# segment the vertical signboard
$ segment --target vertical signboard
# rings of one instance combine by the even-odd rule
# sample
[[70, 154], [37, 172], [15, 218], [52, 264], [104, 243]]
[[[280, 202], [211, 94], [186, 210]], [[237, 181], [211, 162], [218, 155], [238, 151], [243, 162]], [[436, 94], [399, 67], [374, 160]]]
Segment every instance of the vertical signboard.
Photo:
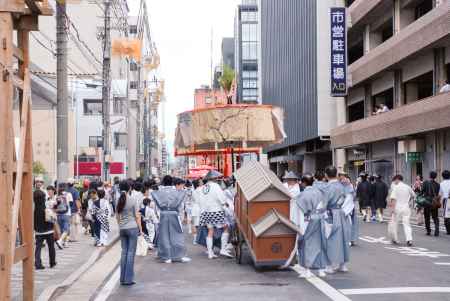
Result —
[[347, 44], [346, 11], [345, 7], [330, 7], [331, 43], [331, 96], [338, 97], [347, 96]]

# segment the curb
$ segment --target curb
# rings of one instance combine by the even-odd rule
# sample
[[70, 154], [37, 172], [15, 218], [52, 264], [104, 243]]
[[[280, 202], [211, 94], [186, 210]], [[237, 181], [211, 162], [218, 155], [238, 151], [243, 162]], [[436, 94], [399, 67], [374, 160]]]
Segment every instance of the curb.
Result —
[[51, 300], [58, 295], [64, 292], [68, 288], [86, 272], [91, 266], [95, 264], [95, 262], [107, 252], [118, 242], [119, 238], [119, 233], [114, 237], [113, 237], [109, 245], [104, 248], [100, 249], [96, 249], [90, 257], [87, 262], [85, 262], [82, 266], [72, 273], [62, 282], [56, 285], [50, 286], [45, 289], [39, 296], [36, 300], [39, 301], [47, 301]]

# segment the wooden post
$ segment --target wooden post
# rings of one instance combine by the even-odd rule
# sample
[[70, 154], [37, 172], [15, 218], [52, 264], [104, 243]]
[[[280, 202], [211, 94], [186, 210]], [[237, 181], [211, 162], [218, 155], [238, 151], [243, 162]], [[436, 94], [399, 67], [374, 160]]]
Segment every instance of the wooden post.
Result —
[[18, 30], [18, 47], [23, 49], [23, 59], [19, 67], [19, 76], [24, 79], [24, 89], [22, 92], [22, 99], [21, 110], [27, 110], [20, 115], [25, 117], [21, 122], [25, 135], [24, 143], [21, 143], [21, 149], [23, 146], [23, 155], [24, 165], [22, 177], [21, 194], [22, 201], [21, 212], [21, 221], [20, 226], [22, 230], [22, 242], [26, 249], [26, 256], [23, 261], [23, 299], [29, 301], [34, 300], [34, 231], [30, 230], [34, 228], [34, 224], [32, 182], [32, 165], [33, 161], [32, 154], [32, 139], [31, 116], [32, 107], [31, 94], [31, 86], [29, 74], [29, 30]]
[[[46, 0], [41, 1], [33, 0], [0, 0], [0, 144], [0, 301], [8, 301], [12, 299], [11, 286], [11, 274], [13, 263], [23, 262], [23, 300], [30, 301], [34, 300], [34, 235], [32, 179], [32, 171], [31, 98], [31, 88], [29, 72], [29, 30], [37, 30], [38, 15], [52, 15], [53, 11]], [[19, 89], [20, 146], [16, 157], [13, 123], [13, 89], [14, 85]], [[13, 43], [13, 31], [17, 29], [17, 48]], [[17, 233], [20, 233], [20, 239], [16, 241]], [[15, 64], [14, 57], [17, 57], [18, 65]]]
[[8, 12], [0, 12], [0, 92], [0, 129], [0, 211], [0, 300], [11, 300], [11, 271], [13, 263], [13, 254], [11, 236], [11, 232], [17, 230], [12, 228], [12, 221], [13, 179], [13, 152], [14, 140], [11, 129], [12, 123], [13, 105], [12, 101], [13, 97], [12, 71], [13, 65], [13, 25], [12, 14]]

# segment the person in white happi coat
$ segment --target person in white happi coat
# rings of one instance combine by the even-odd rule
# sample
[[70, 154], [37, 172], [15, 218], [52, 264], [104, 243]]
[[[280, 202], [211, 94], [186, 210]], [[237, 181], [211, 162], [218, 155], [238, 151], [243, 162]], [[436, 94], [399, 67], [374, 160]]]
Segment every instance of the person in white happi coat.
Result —
[[295, 204], [295, 199], [297, 198], [301, 191], [300, 186], [298, 182], [299, 178], [298, 177], [293, 171], [288, 171], [290, 172], [286, 172], [285, 176], [283, 178], [284, 182], [284, 186], [288, 189], [291, 197], [290, 206], [290, 220], [295, 223], [298, 219], [299, 218], [295, 215], [297, 214], [297, 210], [295, 210], [296, 205]]
[[390, 196], [390, 204], [394, 209], [392, 219], [388, 227], [388, 231], [393, 243], [396, 244], [398, 243], [398, 223], [401, 221], [403, 225], [404, 232], [406, 240], [408, 246], [412, 246], [412, 230], [410, 225], [411, 205], [411, 201], [415, 199], [415, 194], [411, 187], [403, 182], [403, 175], [396, 175], [393, 180], [392, 190]]
[[213, 170], [206, 175], [205, 179], [207, 183], [201, 187], [200, 193], [198, 194], [201, 214], [200, 219], [200, 226], [208, 228], [208, 234], [206, 239], [206, 243], [209, 259], [218, 258], [214, 253], [213, 246], [213, 237], [215, 228], [222, 228], [223, 230], [221, 237], [221, 246], [220, 255], [227, 257], [233, 257], [227, 248], [229, 237], [229, 229], [225, 219], [225, 207], [227, 200], [225, 193], [216, 181], [217, 181], [224, 176], [217, 171]]

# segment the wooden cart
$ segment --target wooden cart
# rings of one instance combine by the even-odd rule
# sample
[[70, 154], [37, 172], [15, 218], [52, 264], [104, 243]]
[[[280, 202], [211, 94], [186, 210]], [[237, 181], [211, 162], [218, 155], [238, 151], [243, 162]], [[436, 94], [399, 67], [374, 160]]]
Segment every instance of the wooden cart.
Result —
[[290, 195], [287, 189], [270, 169], [258, 162], [250, 162], [246, 164], [235, 173], [235, 177], [237, 181], [237, 192], [235, 202], [235, 211], [237, 223], [237, 227], [235, 235], [236, 257], [238, 263], [242, 263], [243, 249], [248, 248], [255, 266], [256, 267], [273, 267], [282, 266], [288, 259], [295, 245], [296, 236], [298, 232], [298, 228], [289, 220], [290, 204]]

